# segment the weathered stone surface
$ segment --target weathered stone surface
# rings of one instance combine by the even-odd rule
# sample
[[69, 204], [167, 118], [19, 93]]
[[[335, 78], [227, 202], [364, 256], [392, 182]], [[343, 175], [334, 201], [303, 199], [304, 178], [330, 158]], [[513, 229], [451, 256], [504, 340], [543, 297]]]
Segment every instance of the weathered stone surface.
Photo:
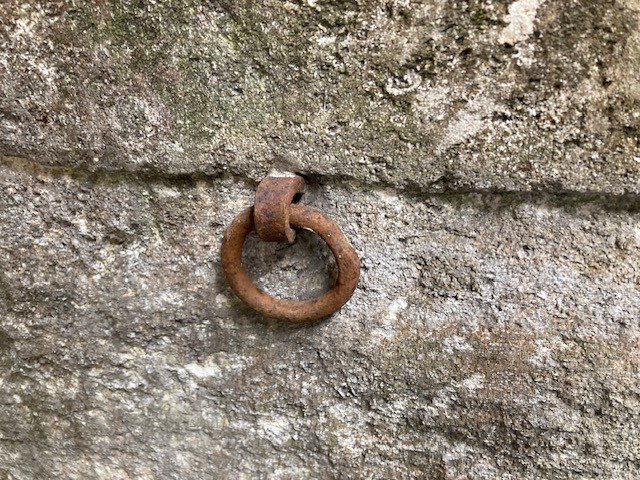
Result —
[[152, 2], [30, 2], [4, 1], [0, 38], [0, 153], [27, 157], [42, 163], [98, 169], [183, 173], [228, 171], [258, 180], [272, 167], [296, 169], [311, 174], [352, 178], [363, 182], [433, 190], [526, 190], [640, 193], [640, 40], [638, 0], [410, 1], [406, 0], [218, 1], [175, 0]]
[[[186, 180], [55, 171], [29, 162], [4, 159], [0, 177], [1, 350], [0, 469], [11, 478], [632, 478], [640, 476], [640, 218], [638, 201], [616, 205], [570, 197], [531, 198], [515, 195], [443, 195], [419, 198], [400, 195], [396, 191], [336, 183], [311, 190], [310, 202], [338, 220], [363, 258], [363, 283], [350, 303], [333, 319], [308, 328], [295, 328], [262, 319], [232, 297], [221, 276], [217, 252], [224, 225], [250, 200], [254, 187], [229, 176]], [[302, 234], [298, 245], [282, 250], [254, 243], [247, 247], [248, 262], [269, 292], [292, 296], [313, 294], [328, 278], [323, 255], [311, 235]]]
[[[639, 1], [310, 1], [20, 2], [4, 1], [0, 18], [0, 480], [65, 479], [578, 479], [640, 479], [640, 67]], [[257, 181], [272, 167], [309, 173], [310, 188], [304, 199], [338, 222], [362, 258], [362, 281], [352, 300], [335, 317], [305, 328], [263, 319], [233, 297], [221, 274], [217, 252], [225, 225], [251, 201]], [[248, 241], [245, 261], [257, 282], [272, 294], [305, 298], [326, 290], [336, 272], [328, 250], [312, 233], [302, 232], [291, 248]]]

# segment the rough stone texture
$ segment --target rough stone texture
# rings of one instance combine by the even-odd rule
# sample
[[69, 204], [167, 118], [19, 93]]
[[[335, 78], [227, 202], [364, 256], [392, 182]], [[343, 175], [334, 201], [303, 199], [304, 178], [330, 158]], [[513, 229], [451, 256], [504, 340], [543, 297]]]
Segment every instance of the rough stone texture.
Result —
[[244, 0], [128, 2], [29, 2], [10, 0], [3, 3], [0, 58], [2, 80], [0, 146], [5, 154], [27, 157], [44, 164], [73, 165], [92, 170], [116, 170], [215, 174], [224, 171], [259, 179], [273, 166], [379, 184], [426, 189], [585, 191], [617, 194], [640, 193], [640, 66], [639, 0], [530, 0], [506, 1], [310, 0], [305, 2]]
[[[175, 1], [161, 2], [3, 2], [0, 14], [0, 480], [63, 479], [638, 479], [640, 475], [640, 8], [639, 0], [395, 1]], [[218, 249], [224, 226], [251, 201], [257, 181], [272, 167], [306, 172], [311, 185], [305, 199], [338, 222], [362, 257], [362, 282], [353, 299], [334, 317], [309, 327], [295, 327], [256, 316], [230, 293], [219, 268]], [[313, 234], [304, 231], [290, 248], [249, 240], [245, 262], [260, 285], [275, 295], [308, 297], [326, 290], [336, 272], [328, 250]]]

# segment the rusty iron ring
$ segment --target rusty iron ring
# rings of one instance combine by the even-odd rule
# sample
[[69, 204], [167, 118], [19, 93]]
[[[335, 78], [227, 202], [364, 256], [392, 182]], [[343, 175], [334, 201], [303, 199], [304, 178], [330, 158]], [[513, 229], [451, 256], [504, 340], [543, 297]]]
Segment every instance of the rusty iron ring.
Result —
[[296, 194], [303, 194], [305, 187], [305, 182], [301, 176], [295, 175], [289, 177], [266, 177], [260, 183], [256, 191], [253, 212], [255, 231], [264, 242], [274, 242], [292, 243], [295, 238], [295, 232], [290, 226], [290, 206]]
[[294, 227], [309, 229], [316, 233], [327, 243], [335, 258], [338, 269], [338, 276], [335, 283], [330, 290], [321, 296], [308, 300], [292, 300], [273, 297], [261, 291], [256, 287], [244, 268], [241, 261], [244, 242], [246, 238], [254, 229], [254, 207], [249, 207], [235, 217], [227, 229], [223, 238], [221, 248], [222, 267], [230, 287], [238, 297], [255, 310], [267, 317], [291, 321], [297, 323], [309, 323], [326, 317], [337, 311], [350, 299], [358, 283], [360, 272], [360, 262], [357, 254], [337, 225], [316, 210], [308, 206], [294, 204], [290, 206], [289, 223]]

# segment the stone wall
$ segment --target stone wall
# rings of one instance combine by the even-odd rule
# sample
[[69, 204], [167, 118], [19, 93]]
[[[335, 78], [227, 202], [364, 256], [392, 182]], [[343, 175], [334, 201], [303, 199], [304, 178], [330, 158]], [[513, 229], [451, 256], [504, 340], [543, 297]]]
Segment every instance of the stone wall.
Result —
[[[640, 472], [640, 0], [305, 0], [180, 0], [145, 2], [28, 2], [7, 0], [0, 11], [0, 479], [637, 479]], [[305, 173], [310, 185], [303, 201], [321, 210], [339, 224], [362, 258], [362, 281], [352, 300], [334, 317], [311, 326], [294, 326], [260, 317], [234, 297], [221, 274], [218, 252], [225, 225], [251, 201], [257, 183], [273, 168]], [[312, 233], [302, 232], [292, 247], [248, 241], [245, 262], [261, 287], [273, 294], [307, 299], [324, 291], [336, 273], [330, 252]]]

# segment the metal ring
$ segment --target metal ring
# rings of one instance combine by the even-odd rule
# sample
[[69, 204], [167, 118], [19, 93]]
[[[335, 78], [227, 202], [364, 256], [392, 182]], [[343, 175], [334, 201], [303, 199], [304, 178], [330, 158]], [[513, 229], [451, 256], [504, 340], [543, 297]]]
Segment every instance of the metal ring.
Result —
[[338, 278], [330, 290], [323, 295], [309, 300], [290, 300], [273, 297], [259, 290], [245, 270], [241, 263], [243, 246], [246, 238], [254, 229], [253, 207], [249, 207], [235, 217], [225, 232], [221, 247], [221, 258], [223, 271], [231, 288], [238, 297], [255, 310], [267, 317], [286, 320], [298, 323], [308, 323], [324, 318], [334, 313], [350, 299], [358, 283], [360, 272], [360, 262], [356, 252], [336, 224], [311, 207], [293, 204], [290, 208], [290, 224], [295, 227], [310, 229], [320, 236], [327, 244], [335, 257], [338, 269]]
[[304, 192], [305, 184], [303, 177], [295, 175], [291, 177], [266, 177], [260, 183], [256, 191], [253, 212], [255, 231], [263, 241], [274, 242], [293, 243], [295, 236], [295, 231], [290, 228], [290, 206], [295, 195]]

